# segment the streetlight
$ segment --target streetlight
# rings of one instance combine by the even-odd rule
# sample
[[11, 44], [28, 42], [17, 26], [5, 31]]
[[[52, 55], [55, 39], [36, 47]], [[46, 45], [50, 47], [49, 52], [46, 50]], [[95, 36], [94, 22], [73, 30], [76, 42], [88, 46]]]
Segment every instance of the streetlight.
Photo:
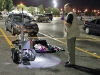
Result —
[[56, 1], [54, 0], [53, 2], [55, 5]]
[[22, 2], [20, 5], [23, 6]]
[[87, 9], [86, 8], [84, 12], [87, 12], [89, 10]]
[[23, 14], [23, 3], [20, 3], [22, 10], [21, 10]]
[[63, 9], [61, 7], [60, 11], [60, 15], [63, 15]]
[[74, 10], [72, 11], [76, 13], [76, 9], [72, 9]]
[[88, 10], [89, 9], [85, 9], [84, 12], [84, 17], [85, 15], [85, 14]]
[[56, 9], [57, 5], [57, 2], [54, 0], [53, 1], [54, 6]]
[[61, 7], [61, 12], [63, 10]]
[[96, 13], [96, 10], [94, 10], [94, 13]]
[[37, 15], [38, 13], [38, 0], [37, 1]]
[[57, 7], [57, 3], [55, 3], [54, 7], [56, 8]]

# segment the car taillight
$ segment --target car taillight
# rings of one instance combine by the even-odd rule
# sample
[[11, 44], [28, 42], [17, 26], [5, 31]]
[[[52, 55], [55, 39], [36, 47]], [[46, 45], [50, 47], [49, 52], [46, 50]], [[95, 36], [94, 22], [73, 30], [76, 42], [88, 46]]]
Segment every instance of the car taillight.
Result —
[[17, 25], [16, 24], [16, 28], [23, 28], [21, 26]]
[[16, 28], [18, 28], [18, 25], [16, 25]]
[[20, 25], [19, 28], [22, 28]]

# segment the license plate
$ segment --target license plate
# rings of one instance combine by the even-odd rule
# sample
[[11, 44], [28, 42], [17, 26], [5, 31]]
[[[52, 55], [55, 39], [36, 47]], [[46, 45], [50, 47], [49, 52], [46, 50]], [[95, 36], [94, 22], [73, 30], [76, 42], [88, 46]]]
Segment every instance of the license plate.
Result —
[[34, 30], [32, 29], [27, 29], [27, 32], [32, 32]]

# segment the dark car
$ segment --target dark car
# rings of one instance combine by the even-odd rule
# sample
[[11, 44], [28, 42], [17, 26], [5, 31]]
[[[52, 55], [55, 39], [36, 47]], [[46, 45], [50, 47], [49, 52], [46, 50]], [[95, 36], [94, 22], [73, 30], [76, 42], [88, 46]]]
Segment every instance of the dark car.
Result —
[[12, 35], [19, 34], [20, 34], [22, 29], [22, 24], [24, 27], [24, 32], [28, 33], [30, 35], [36, 35], [37, 34], [39, 30], [38, 25], [34, 22], [30, 16], [24, 15], [23, 16], [23, 20], [22, 18], [22, 14], [10, 14], [7, 18], [5, 22], [6, 30], [7, 30], [11, 31]]
[[51, 21], [52, 21], [53, 17], [53, 14], [51, 13], [45, 13], [44, 15], [48, 16]]
[[0, 20], [2, 20], [3, 19], [2, 14], [0, 11]]
[[100, 19], [95, 19], [91, 21], [86, 21], [84, 24], [83, 28], [87, 34], [91, 34], [89, 33], [93, 34], [100, 35]]
[[42, 14], [38, 14], [34, 16], [34, 20], [40, 22], [44, 21], [48, 22], [49, 21], [49, 17]]

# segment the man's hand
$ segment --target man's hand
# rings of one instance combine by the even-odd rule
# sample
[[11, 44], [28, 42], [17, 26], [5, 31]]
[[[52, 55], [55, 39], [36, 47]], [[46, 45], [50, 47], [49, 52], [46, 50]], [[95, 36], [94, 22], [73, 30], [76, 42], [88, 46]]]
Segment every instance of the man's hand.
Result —
[[68, 28], [72, 25], [68, 23], [64, 20], [63, 21], [64, 23]]
[[66, 24], [67, 22], [64, 20], [63, 21], [66, 26]]
[[64, 20], [64, 15], [62, 15], [61, 20]]

